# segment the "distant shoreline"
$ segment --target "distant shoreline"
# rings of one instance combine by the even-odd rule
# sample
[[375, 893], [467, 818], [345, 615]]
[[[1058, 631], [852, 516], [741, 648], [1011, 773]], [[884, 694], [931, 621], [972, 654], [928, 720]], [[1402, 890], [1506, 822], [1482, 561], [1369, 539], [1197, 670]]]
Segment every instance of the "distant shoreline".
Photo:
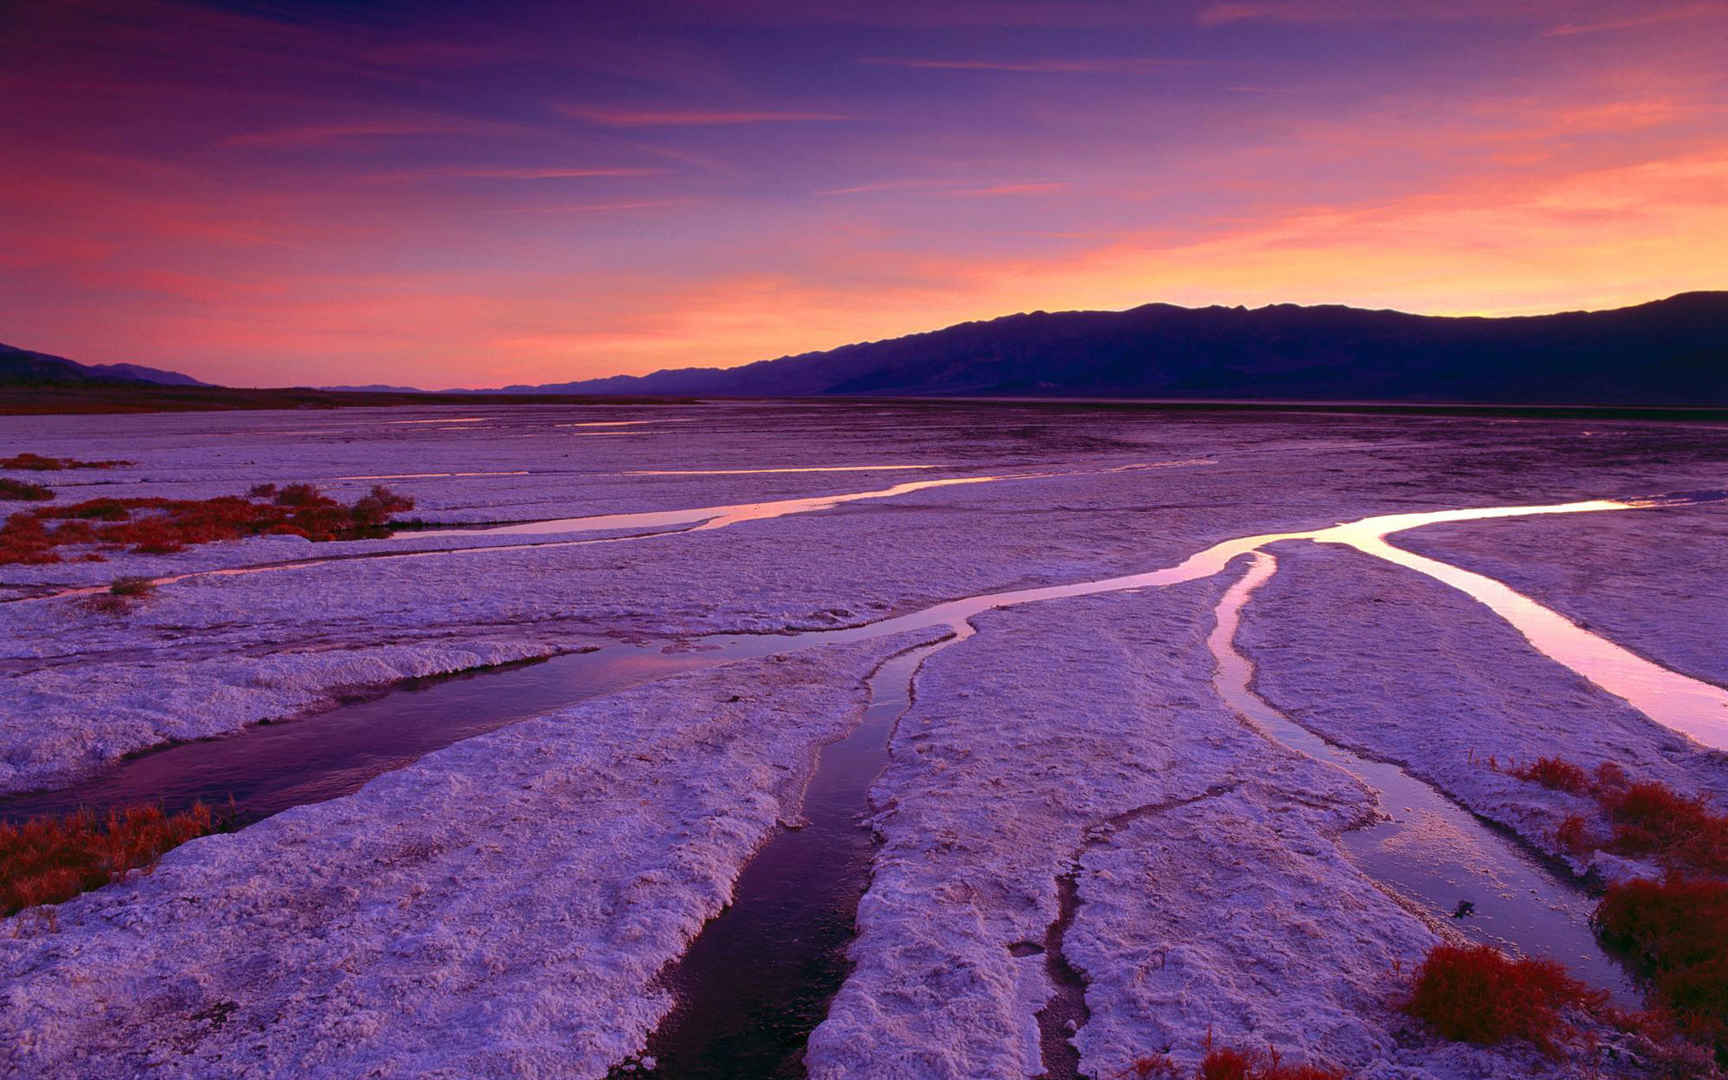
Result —
[[1286, 400], [980, 396], [880, 396], [824, 395], [775, 397], [712, 395], [669, 396], [341, 391], [294, 388], [260, 389], [109, 384], [0, 388], [0, 415], [96, 415], [196, 411], [323, 410], [329, 409], [452, 406], [621, 406], [688, 405], [706, 402], [780, 402], [806, 404], [885, 403], [949, 407], [1001, 406], [1248, 413], [1297, 412], [1324, 414], [1393, 414], [1550, 419], [1647, 420], [1728, 422], [1728, 406], [1701, 406], [1369, 401], [1300, 401]]

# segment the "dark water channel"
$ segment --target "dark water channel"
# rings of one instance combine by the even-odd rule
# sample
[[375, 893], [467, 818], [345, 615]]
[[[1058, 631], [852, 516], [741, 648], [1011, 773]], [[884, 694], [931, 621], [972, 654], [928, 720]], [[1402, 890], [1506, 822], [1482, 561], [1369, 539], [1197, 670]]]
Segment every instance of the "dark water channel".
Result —
[[231, 801], [237, 823], [248, 823], [300, 804], [320, 802], [354, 792], [375, 776], [404, 766], [437, 749], [535, 715], [678, 672], [723, 662], [717, 653], [666, 653], [656, 649], [622, 645], [458, 675], [409, 680], [373, 698], [350, 702], [316, 715], [259, 725], [220, 737], [176, 744], [127, 758], [69, 787], [0, 798], [0, 821], [67, 812], [86, 807], [99, 811], [143, 803], [178, 812], [199, 801], [226, 809]]
[[660, 980], [678, 1001], [646, 1049], [662, 1075], [684, 1078], [803, 1078], [803, 1052], [811, 1030], [822, 1021], [849, 970], [845, 951], [853, 936], [857, 904], [868, 886], [877, 842], [860, 815], [869, 808], [868, 789], [886, 764], [893, 725], [911, 703], [910, 689], [916, 668], [931, 652], [957, 640], [950, 638], [905, 652], [884, 663], [870, 679], [871, 700], [861, 723], [844, 739], [823, 747], [804, 799], [802, 828], [779, 828], [741, 873], [731, 905], [706, 925], [684, 956], [669, 967]]
[[[843, 981], [858, 899], [868, 884], [874, 843], [859, 817], [869, 808], [868, 787], [887, 762], [892, 725], [909, 703], [914, 672], [929, 652], [970, 635], [969, 617], [988, 610], [1045, 600], [1174, 585], [1216, 575], [1240, 555], [1253, 554], [1255, 565], [1222, 602], [1213, 643], [1223, 698], [1272, 736], [1355, 773], [1380, 792], [1393, 821], [1347, 834], [1346, 845], [1364, 872], [1444, 916], [1461, 898], [1474, 901], [1478, 914], [1460, 929], [1532, 954], [1556, 957], [1594, 983], [1629, 998], [1624, 976], [1597, 949], [1584, 920], [1589, 901], [1492, 829], [1393, 765], [1372, 761], [1327, 743], [1269, 707], [1248, 689], [1252, 671], [1231, 644], [1241, 606], [1276, 565], [1258, 548], [1281, 539], [1345, 542], [1387, 559], [1374, 545], [1387, 530], [1474, 516], [1630, 507], [1597, 503], [1372, 518], [1331, 529], [1238, 538], [1202, 550], [1175, 567], [1091, 581], [964, 597], [860, 627], [793, 634], [725, 634], [695, 639], [694, 645], [622, 645], [459, 676], [419, 680], [323, 713], [137, 755], [68, 788], [0, 799], [0, 820], [149, 802], [174, 811], [197, 801], [233, 807], [241, 823], [353, 792], [370, 779], [459, 740], [644, 682], [721, 663], [943, 626], [955, 636], [899, 654], [873, 673], [865, 718], [849, 736], [822, 749], [803, 805], [806, 826], [779, 829], [740, 875], [732, 903], [661, 976], [678, 1003], [647, 1048], [664, 1075], [687, 1077], [802, 1077], [804, 1043]], [[1492, 593], [1478, 597], [1544, 647], [1546, 632]], [[1549, 654], [1592, 677], [1593, 656], [1555, 648]]]

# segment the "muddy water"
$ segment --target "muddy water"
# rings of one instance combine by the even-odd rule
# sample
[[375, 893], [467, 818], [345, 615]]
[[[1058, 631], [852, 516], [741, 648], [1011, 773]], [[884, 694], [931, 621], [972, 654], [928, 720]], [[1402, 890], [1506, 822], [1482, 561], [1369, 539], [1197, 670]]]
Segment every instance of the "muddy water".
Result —
[[1254, 552], [1247, 573], [1230, 587], [1216, 608], [1217, 622], [1207, 641], [1219, 667], [1213, 683], [1226, 703], [1267, 737], [1350, 772], [1375, 791], [1389, 820], [1344, 833], [1343, 843], [1353, 862], [1374, 880], [1391, 887], [1441, 918], [1454, 914], [1460, 901], [1472, 902], [1475, 911], [1451, 924], [1467, 935], [1521, 954], [1556, 959], [1589, 984], [1610, 991], [1622, 1006], [1637, 1008], [1640, 998], [1622, 968], [1602, 951], [1588, 925], [1593, 903], [1585, 894], [1556, 878], [1511, 839], [1394, 764], [1366, 758], [1319, 737], [1269, 705], [1252, 688], [1253, 666], [1234, 646], [1242, 609], [1255, 590], [1273, 575], [1277, 565], [1271, 554]]

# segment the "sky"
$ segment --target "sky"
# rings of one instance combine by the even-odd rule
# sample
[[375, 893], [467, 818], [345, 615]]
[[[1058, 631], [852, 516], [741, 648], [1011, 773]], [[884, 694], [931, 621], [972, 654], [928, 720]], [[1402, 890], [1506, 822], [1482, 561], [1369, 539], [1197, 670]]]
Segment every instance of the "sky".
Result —
[[143, 362], [231, 385], [399, 384], [444, 387], [539, 383], [686, 366], [726, 366], [1022, 311], [1183, 304], [1343, 303], [1442, 314], [1504, 314], [1615, 307], [1728, 282], [1728, 0], [1246, 0], [925, 0], [825, 5], [797, 0], [574, 2], [56, 0], [0, 6], [0, 341], [93, 363]]

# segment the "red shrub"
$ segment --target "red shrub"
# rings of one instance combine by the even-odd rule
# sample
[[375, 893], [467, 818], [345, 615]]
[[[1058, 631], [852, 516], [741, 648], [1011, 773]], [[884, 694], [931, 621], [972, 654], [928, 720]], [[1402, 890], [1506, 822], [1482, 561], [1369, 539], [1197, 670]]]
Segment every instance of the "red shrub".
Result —
[[1537, 783], [1546, 788], [1574, 794], [1585, 794], [1591, 787], [1589, 776], [1581, 767], [1557, 758], [1544, 757], [1529, 765], [1509, 770], [1509, 774], [1520, 779]]
[[274, 499], [275, 505], [295, 507], [329, 504], [333, 501], [322, 495], [314, 485], [305, 483], [298, 483], [284, 486], [276, 494]]
[[[391, 514], [413, 508], [413, 501], [380, 486], [348, 508], [319, 493], [310, 484], [285, 487], [271, 503], [255, 502], [236, 495], [200, 500], [173, 500], [157, 498], [98, 499], [15, 514], [0, 529], [0, 563], [57, 562], [56, 546], [95, 543], [163, 555], [180, 551], [188, 546], [257, 535], [299, 535], [314, 540], [346, 540], [381, 535]], [[45, 521], [61, 522], [51, 534], [44, 528]]]
[[51, 563], [59, 561], [59, 555], [52, 550], [57, 542], [48, 532], [40, 519], [33, 514], [20, 513], [12, 515], [0, 529], [0, 563]]
[[1196, 1074], [1197, 1080], [1249, 1080], [1253, 1060], [1249, 1055], [1230, 1048], [1218, 1048], [1210, 1051], [1202, 1061]]
[[1613, 762], [1604, 762], [1599, 764], [1594, 772], [1594, 780], [1598, 789], [1612, 789], [1624, 786], [1627, 782], [1628, 777], [1624, 768]]
[[24, 452], [9, 458], [0, 459], [0, 468], [20, 470], [43, 471], [56, 471], [64, 469], [93, 468], [109, 468], [131, 464], [131, 462], [118, 460], [85, 461], [69, 458], [55, 458]]
[[1588, 823], [1581, 815], [1574, 814], [1565, 817], [1555, 831], [1554, 840], [1557, 848], [1564, 852], [1575, 855], [1582, 855], [1592, 850], [1594, 845], [1589, 834]]
[[4, 478], [0, 478], [0, 499], [16, 501], [48, 501], [54, 499], [54, 491], [43, 485]]
[[1440, 945], [1432, 949], [1417, 972], [1415, 988], [1404, 1010], [1430, 1024], [1443, 1038], [1492, 1046], [1518, 1037], [1531, 1042], [1551, 1054], [1557, 1053], [1555, 1037], [1569, 1030], [1559, 1017], [1562, 1008], [1599, 1005], [1604, 997], [1568, 976], [1562, 966], [1551, 961], [1510, 957], [1489, 945], [1468, 947]]
[[104, 822], [88, 809], [64, 818], [40, 818], [16, 825], [0, 824], [0, 915], [9, 915], [36, 905], [58, 903], [87, 890], [118, 880], [132, 869], [152, 865], [162, 853], [187, 841], [214, 831], [217, 825], [209, 808], [199, 804], [184, 813], [168, 816], [156, 807], [142, 806], [109, 812]]
[[1659, 882], [1641, 879], [1612, 884], [1592, 917], [1603, 944], [1625, 955], [1637, 969], [1649, 977], [1656, 1000], [1670, 1012], [1690, 1036], [1715, 1045], [1718, 1056], [1728, 1062], [1728, 882], [1672, 875]]
[[393, 514], [414, 509], [413, 499], [398, 494], [383, 486], [374, 486], [370, 494], [357, 501], [351, 509], [354, 524], [361, 529], [382, 527]]
[[1728, 874], [1728, 816], [1714, 814], [1704, 799], [1688, 798], [1657, 782], [1639, 782], [1602, 795], [1599, 799], [1616, 827], [1608, 849], [1620, 854], [1654, 857], [1666, 867], [1710, 874]]
[[[1275, 1049], [1264, 1053], [1249, 1053], [1230, 1048], [1212, 1048], [1209, 1037], [1207, 1054], [1193, 1074], [1194, 1080], [1347, 1080], [1343, 1070], [1310, 1065], [1285, 1065]], [[1115, 1075], [1112, 1080], [1148, 1080], [1155, 1077], [1176, 1080], [1183, 1074], [1166, 1054], [1141, 1056], [1125, 1070]]]

